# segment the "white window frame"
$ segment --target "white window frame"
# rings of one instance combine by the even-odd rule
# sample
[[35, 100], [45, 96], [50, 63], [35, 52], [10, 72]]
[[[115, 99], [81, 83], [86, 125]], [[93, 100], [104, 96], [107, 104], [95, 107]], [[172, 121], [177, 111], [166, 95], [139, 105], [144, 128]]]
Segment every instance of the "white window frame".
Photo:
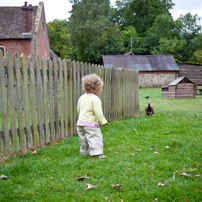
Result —
[[1, 46], [0, 44], [0, 49], [3, 49], [3, 56], [5, 59], [5, 46]]

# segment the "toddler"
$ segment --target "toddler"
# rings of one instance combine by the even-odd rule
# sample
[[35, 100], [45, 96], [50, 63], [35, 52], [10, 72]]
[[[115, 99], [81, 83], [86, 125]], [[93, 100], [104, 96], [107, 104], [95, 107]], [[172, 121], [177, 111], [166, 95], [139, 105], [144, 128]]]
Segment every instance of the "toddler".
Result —
[[103, 155], [103, 140], [101, 131], [98, 122], [98, 120], [101, 125], [104, 125], [109, 124], [105, 118], [103, 114], [101, 105], [101, 101], [98, 96], [103, 86], [103, 82], [100, 78], [100, 77], [95, 74], [89, 74], [91, 75], [87, 75], [82, 78], [82, 86], [84, 93], [79, 99], [78, 101], [77, 110], [78, 113], [77, 130], [79, 136], [80, 148], [80, 153], [83, 154], [89, 154], [94, 157], [99, 158], [104, 158], [107, 157]]

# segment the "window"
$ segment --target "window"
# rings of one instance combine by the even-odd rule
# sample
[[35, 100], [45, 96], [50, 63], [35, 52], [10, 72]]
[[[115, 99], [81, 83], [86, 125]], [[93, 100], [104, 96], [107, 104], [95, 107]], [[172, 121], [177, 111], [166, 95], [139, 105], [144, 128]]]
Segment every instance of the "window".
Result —
[[44, 22], [42, 22], [42, 30], [44, 30]]
[[3, 57], [5, 57], [5, 46], [0, 46], [0, 49], [3, 53]]

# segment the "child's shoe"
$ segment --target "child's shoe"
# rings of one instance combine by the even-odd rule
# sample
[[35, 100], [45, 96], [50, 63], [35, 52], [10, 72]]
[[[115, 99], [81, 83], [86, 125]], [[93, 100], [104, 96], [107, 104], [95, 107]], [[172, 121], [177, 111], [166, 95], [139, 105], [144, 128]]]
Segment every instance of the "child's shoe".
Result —
[[92, 157], [103, 159], [101, 158], [106, 158], [108, 156], [102, 155], [97, 155], [95, 156]]

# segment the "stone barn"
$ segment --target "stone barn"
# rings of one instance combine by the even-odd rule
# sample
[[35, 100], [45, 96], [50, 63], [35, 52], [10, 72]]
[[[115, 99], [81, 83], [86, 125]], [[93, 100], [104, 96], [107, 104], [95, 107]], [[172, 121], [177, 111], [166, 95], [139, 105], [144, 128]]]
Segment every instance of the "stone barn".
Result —
[[195, 98], [195, 84], [186, 77], [180, 77], [178, 78], [172, 82], [167, 86], [162, 86], [162, 92], [161, 94], [162, 98], [166, 98], [181, 99], [190, 99]]
[[179, 69], [172, 55], [103, 55], [102, 57], [104, 66], [112, 68], [125, 68], [134, 69], [138, 71], [139, 71], [139, 87], [141, 88], [152, 87], [160, 87], [164, 85], [167, 85], [171, 82], [176, 79]]
[[23, 7], [0, 7], [0, 48], [3, 52], [4, 56], [8, 50], [12, 55], [16, 52], [20, 56], [23, 52], [27, 57], [31, 54], [34, 58], [37, 54], [40, 58], [44, 55], [46, 59], [47, 58], [55, 53], [50, 54], [48, 33], [47, 30], [44, 6], [43, 2], [39, 2], [39, 5], [36, 6], [28, 5], [26, 1]]

